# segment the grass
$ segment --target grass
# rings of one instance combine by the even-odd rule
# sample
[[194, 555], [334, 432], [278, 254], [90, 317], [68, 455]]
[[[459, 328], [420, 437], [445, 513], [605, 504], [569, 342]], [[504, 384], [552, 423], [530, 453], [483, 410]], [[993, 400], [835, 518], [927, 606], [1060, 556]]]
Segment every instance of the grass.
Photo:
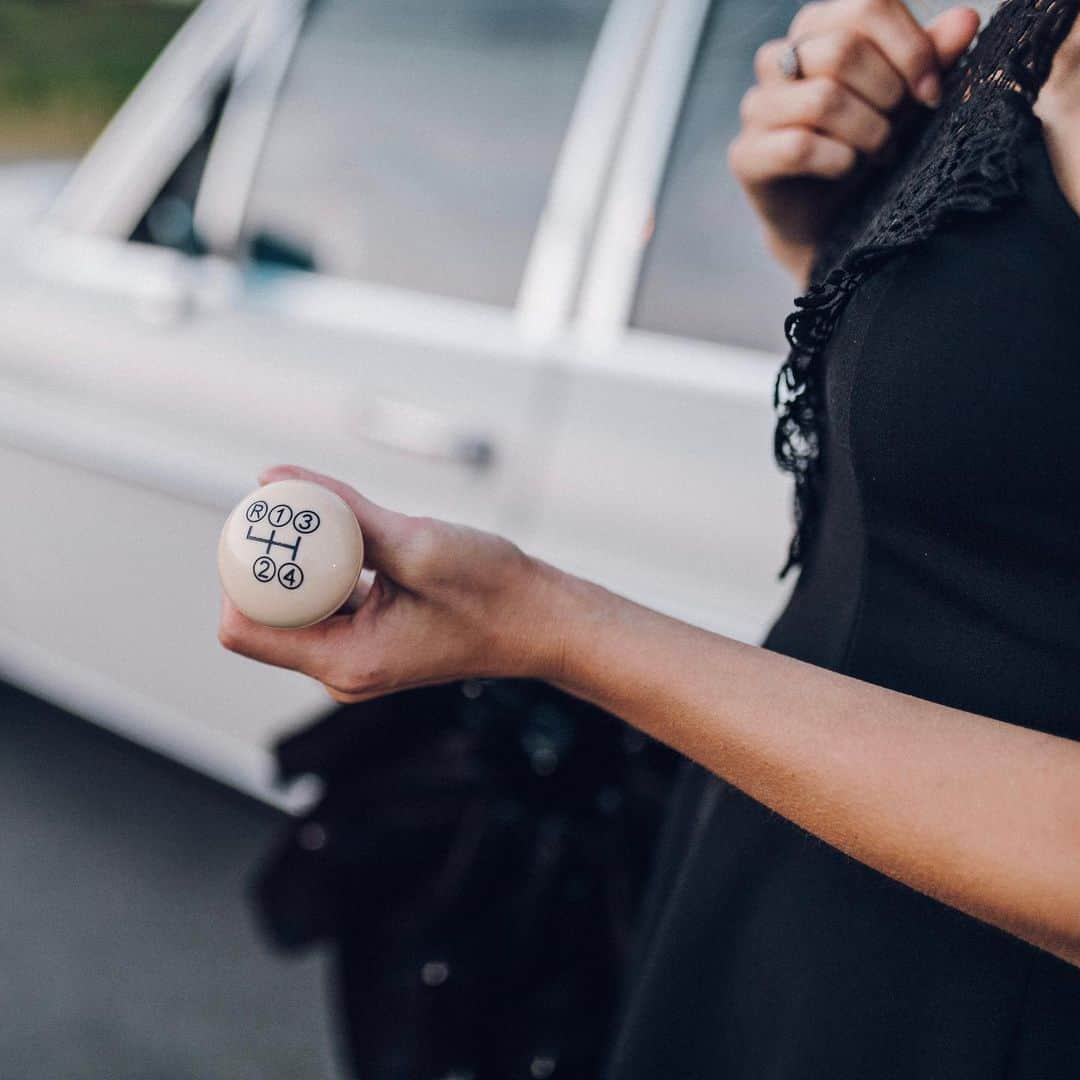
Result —
[[0, 158], [78, 154], [92, 141], [188, 14], [189, 5], [141, 0], [0, 0]]

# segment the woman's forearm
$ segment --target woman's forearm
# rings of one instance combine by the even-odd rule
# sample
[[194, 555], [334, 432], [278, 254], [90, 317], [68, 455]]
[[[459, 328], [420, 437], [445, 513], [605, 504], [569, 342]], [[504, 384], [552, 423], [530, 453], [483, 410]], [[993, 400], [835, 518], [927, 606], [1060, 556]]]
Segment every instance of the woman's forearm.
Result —
[[1080, 744], [899, 694], [683, 624], [643, 608], [592, 585], [545, 570], [549, 600], [560, 627], [551, 682], [614, 713], [691, 758], [828, 843], [897, 880], [1080, 965]]

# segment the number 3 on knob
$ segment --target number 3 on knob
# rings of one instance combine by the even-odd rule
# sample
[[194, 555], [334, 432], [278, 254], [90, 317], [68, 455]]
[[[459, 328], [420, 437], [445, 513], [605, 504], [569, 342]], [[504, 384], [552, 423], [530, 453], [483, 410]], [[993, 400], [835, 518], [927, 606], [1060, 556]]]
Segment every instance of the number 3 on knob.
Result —
[[295, 530], [302, 534], [309, 534], [315, 531], [320, 526], [320, 519], [318, 514], [310, 510], [304, 510], [296, 514], [293, 523]]

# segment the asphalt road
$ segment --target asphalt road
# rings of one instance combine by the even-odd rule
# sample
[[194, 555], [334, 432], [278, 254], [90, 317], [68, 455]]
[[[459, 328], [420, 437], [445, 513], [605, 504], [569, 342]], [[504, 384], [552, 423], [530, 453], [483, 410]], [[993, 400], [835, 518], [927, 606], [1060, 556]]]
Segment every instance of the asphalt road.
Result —
[[259, 940], [246, 901], [247, 878], [285, 819], [267, 808], [12, 689], [0, 684], [0, 1076], [31, 1080], [302, 1080], [335, 1076], [323, 958], [288, 959], [269, 953]]

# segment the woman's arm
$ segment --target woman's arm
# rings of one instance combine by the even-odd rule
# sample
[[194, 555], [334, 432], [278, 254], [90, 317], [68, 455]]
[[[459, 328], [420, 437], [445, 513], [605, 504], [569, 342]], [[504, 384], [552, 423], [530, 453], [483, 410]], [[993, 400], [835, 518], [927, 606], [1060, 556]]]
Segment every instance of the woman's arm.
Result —
[[556, 575], [563, 635], [552, 681], [612, 712], [688, 756], [826, 842], [895, 879], [1080, 965], [1080, 743], [933, 704], [696, 629], [642, 608], [590, 584]]
[[356, 702], [406, 688], [478, 676], [543, 678], [608, 710], [675, 748], [827, 842], [892, 877], [1080, 965], [1080, 744], [898, 694], [682, 624], [531, 559], [508, 542], [475, 530], [392, 513], [337, 482], [292, 467], [264, 473], [263, 482], [294, 475], [326, 484], [350, 502], [364, 530], [377, 582], [361, 608], [305, 630], [275, 630], [252, 623], [226, 602], [219, 636], [226, 647], [255, 659], [304, 672], [323, 683], [336, 701]]

